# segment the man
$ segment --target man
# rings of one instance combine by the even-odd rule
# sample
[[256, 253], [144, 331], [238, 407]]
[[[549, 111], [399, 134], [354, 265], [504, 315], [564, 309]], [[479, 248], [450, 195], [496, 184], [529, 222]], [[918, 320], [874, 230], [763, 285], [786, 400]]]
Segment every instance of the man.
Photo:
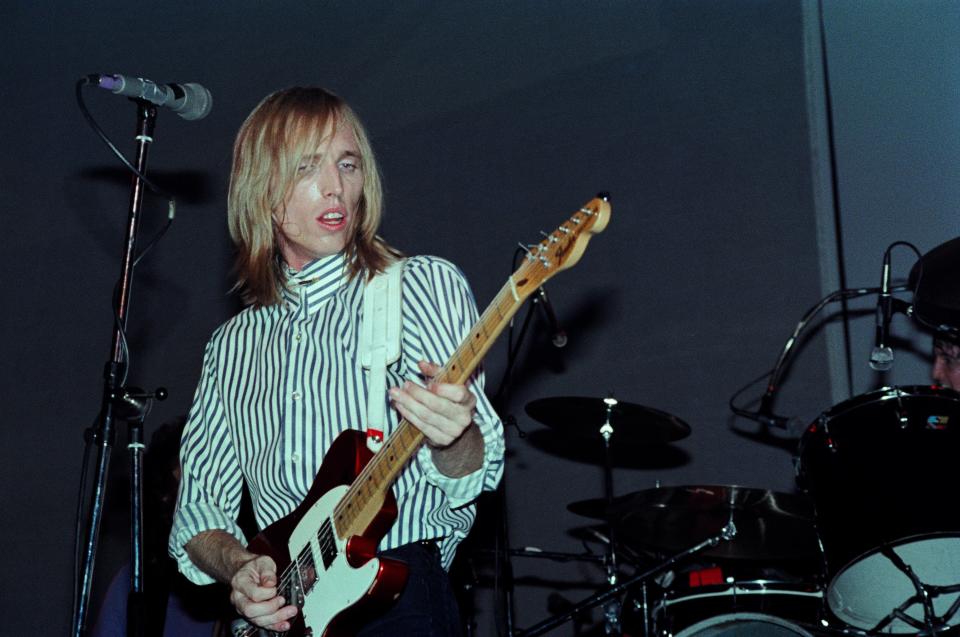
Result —
[[[218, 329], [206, 347], [202, 374], [183, 440], [183, 474], [170, 549], [184, 574], [197, 583], [221, 581], [231, 585], [231, 602], [254, 625], [278, 631], [287, 630], [298, 609], [278, 595], [276, 566], [270, 557], [250, 553], [235, 521], [244, 480], [249, 488], [257, 522], [261, 529], [292, 511], [306, 495], [327, 449], [341, 431], [365, 428], [369, 378], [358, 361], [361, 311], [367, 281], [399, 257], [376, 233], [381, 218], [382, 194], [376, 163], [365, 131], [353, 111], [339, 98], [319, 88], [290, 88], [268, 96], [245, 121], [235, 143], [228, 206], [229, 227], [237, 249], [238, 285], [250, 306]], [[391, 407], [386, 436], [402, 416], [424, 433], [426, 444], [398, 477], [393, 489], [398, 503], [398, 516], [379, 549], [408, 563], [411, 572], [403, 595], [388, 614], [368, 625], [362, 634], [458, 634], [455, 603], [444, 571], [474, 519], [473, 501], [481, 491], [495, 488], [503, 469], [502, 425], [484, 395], [479, 374], [466, 386], [429, 382], [476, 322], [476, 307], [463, 276], [451, 263], [432, 257], [407, 258], [402, 277], [402, 356], [386, 370]]]
[[956, 390], [960, 390], [960, 345], [950, 340], [940, 337], [935, 337], [933, 350], [934, 354], [934, 361], [931, 376], [936, 384]]

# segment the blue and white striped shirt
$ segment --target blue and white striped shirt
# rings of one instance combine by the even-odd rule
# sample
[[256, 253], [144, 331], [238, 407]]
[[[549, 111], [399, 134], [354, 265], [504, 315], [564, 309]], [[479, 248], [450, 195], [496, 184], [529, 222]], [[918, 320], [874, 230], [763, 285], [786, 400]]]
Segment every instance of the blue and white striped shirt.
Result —
[[[261, 529], [289, 513], [304, 499], [333, 440], [344, 430], [366, 428], [367, 375], [359, 363], [358, 345], [365, 283], [362, 276], [347, 281], [342, 254], [316, 260], [299, 272], [288, 272], [288, 286], [279, 305], [245, 309], [215, 331], [206, 347], [202, 373], [183, 437], [181, 452], [182, 474], [177, 510], [170, 538], [170, 552], [187, 578], [200, 584], [214, 581], [195, 566], [182, 547], [202, 530], [222, 529], [247, 543], [236, 522], [244, 479], [249, 487], [256, 520]], [[421, 540], [439, 538], [443, 565], [449, 567], [459, 542], [467, 535], [476, 513], [472, 503], [482, 490], [494, 490], [502, 474], [504, 449], [502, 425], [483, 392], [483, 375], [477, 372], [468, 387], [478, 396], [475, 418], [484, 439], [483, 467], [470, 475], [455, 479], [442, 475], [433, 464], [428, 447], [422, 448], [394, 484], [399, 516], [379, 547], [386, 549]], [[477, 320], [476, 302], [463, 275], [452, 263], [432, 256], [410, 257], [405, 264], [402, 289], [402, 356], [387, 369], [387, 387], [399, 386], [405, 379], [419, 380], [418, 360], [445, 363]], [[385, 436], [399, 423], [398, 413], [390, 408]]]

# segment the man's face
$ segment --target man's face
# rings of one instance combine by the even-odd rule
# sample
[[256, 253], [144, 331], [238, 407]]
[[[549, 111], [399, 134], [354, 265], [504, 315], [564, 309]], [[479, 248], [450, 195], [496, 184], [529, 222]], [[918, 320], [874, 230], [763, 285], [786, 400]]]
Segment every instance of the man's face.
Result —
[[934, 342], [934, 360], [931, 375], [936, 384], [951, 388], [960, 391], [960, 345], [937, 339]]
[[358, 218], [358, 208], [364, 183], [360, 151], [351, 127], [341, 123], [332, 134], [333, 125], [329, 123], [314, 154], [301, 159], [297, 180], [285, 202], [285, 210], [278, 211], [274, 217], [280, 228], [279, 244], [282, 256], [289, 267], [297, 271], [315, 259], [341, 252], [354, 234]]

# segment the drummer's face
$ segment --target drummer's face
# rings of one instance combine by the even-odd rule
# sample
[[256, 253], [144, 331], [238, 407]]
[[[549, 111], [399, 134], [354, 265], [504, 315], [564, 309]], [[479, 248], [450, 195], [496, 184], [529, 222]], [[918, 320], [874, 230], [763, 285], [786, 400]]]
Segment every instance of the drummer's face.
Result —
[[934, 360], [931, 374], [933, 381], [939, 385], [951, 388], [960, 391], [960, 345], [937, 339], [934, 342]]

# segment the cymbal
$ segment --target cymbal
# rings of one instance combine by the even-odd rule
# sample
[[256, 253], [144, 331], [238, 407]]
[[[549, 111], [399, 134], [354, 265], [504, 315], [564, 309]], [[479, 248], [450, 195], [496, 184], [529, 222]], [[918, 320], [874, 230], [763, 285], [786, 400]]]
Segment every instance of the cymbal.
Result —
[[806, 496], [738, 486], [711, 485], [674, 486], [640, 491], [615, 498], [610, 506], [599, 508], [595, 501], [576, 502], [571, 510], [576, 513], [610, 521], [619, 540], [671, 552], [680, 552], [718, 534], [731, 517], [737, 529], [736, 537], [704, 550], [701, 555], [717, 558], [742, 559], [801, 559], [818, 555], [818, 544], [813, 522], [813, 504]]
[[609, 409], [609, 422], [613, 429], [611, 440], [612, 446], [621, 441], [630, 443], [661, 444], [676, 441], [689, 435], [691, 427], [677, 417], [665, 412], [652, 408], [621, 401], [609, 406], [605, 401], [610, 399], [586, 397], [551, 397], [532, 401], [526, 405], [525, 410], [528, 415], [539, 422], [563, 434], [579, 438], [601, 440], [600, 428], [607, 422]]
[[566, 507], [570, 512], [584, 517], [601, 520], [607, 520], [608, 516], [608, 504], [605, 498], [594, 498], [571, 502]]

